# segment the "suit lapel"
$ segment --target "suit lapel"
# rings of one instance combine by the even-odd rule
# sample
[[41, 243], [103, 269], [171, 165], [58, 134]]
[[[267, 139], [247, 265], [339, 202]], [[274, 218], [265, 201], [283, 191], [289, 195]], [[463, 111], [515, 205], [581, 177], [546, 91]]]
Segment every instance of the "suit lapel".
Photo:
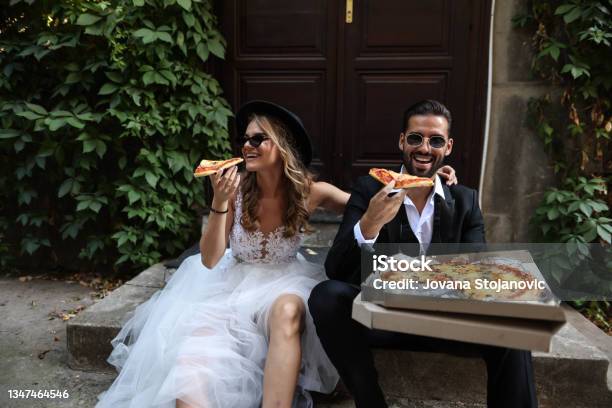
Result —
[[453, 225], [453, 218], [455, 201], [450, 192], [448, 186], [444, 184], [443, 187], [445, 199], [436, 194], [434, 197], [434, 221], [432, 237], [432, 242], [434, 243], [447, 242], [449, 235], [449, 230]]
[[396, 215], [387, 225], [389, 233], [389, 242], [402, 243], [414, 243], [418, 242], [418, 241], [411, 228], [406, 214], [406, 209], [404, 204], [402, 204], [399, 209]]
[[396, 215], [387, 225], [389, 237], [389, 242], [394, 243], [401, 242], [401, 235], [402, 225], [403, 219], [406, 219], [405, 209], [402, 203]]

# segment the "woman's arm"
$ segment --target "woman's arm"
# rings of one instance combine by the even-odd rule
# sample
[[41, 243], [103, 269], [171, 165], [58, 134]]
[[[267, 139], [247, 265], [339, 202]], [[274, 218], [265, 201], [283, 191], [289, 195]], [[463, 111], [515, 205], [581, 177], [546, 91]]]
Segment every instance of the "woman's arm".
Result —
[[[326, 209], [337, 213], [342, 214], [350, 196], [350, 194], [338, 188], [331, 184], [324, 182], [313, 182], [311, 189], [309, 208], [311, 212], [318, 207], [322, 207]], [[454, 185], [458, 182], [454, 168], [448, 165], [445, 165], [439, 169], [437, 173], [447, 185]]]
[[214, 194], [207, 226], [200, 240], [200, 245], [201, 257], [203, 265], [209, 269], [214, 267], [219, 261], [223, 255], [226, 249], [229, 235], [233, 221], [233, 209], [229, 202], [235, 197], [240, 181], [240, 176], [237, 172], [237, 167], [234, 166], [222, 175], [218, 172], [210, 176], [213, 187]]
[[309, 207], [311, 212], [318, 207], [322, 207], [335, 213], [342, 214], [350, 196], [350, 194], [338, 188], [331, 184], [324, 182], [314, 182], [311, 186], [311, 191]]

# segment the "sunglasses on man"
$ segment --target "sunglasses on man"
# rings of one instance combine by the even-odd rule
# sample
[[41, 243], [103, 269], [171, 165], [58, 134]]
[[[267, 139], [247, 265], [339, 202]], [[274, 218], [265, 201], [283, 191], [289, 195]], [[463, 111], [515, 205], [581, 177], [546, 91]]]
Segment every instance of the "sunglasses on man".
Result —
[[244, 135], [238, 139], [239, 144], [240, 146], [244, 146], [244, 144], [248, 142], [252, 147], [257, 148], [266, 140], [271, 139], [264, 133], [257, 133], [252, 136], [248, 137]]
[[[410, 133], [405, 135], [405, 140], [407, 144], [413, 147], [417, 147], [421, 146], [424, 142], [424, 136], [418, 133]], [[447, 141], [444, 137], [440, 136], [432, 136], [428, 138], [429, 147], [438, 149], [442, 148], [446, 145]]]

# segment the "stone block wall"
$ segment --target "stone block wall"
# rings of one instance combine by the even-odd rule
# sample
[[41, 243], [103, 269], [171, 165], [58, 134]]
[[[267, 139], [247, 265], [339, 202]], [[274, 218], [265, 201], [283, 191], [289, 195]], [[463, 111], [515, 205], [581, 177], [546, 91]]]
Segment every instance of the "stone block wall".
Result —
[[537, 135], [525, 126], [528, 98], [541, 96], [552, 89], [546, 84], [533, 78], [530, 69], [532, 54], [530, 50], [530, 34], [528, 30], [515, 29], [512, 25], [512, 17], [524, 9], [526, 0], [496, 0], [493, 6], [492, 65], [492, 83], [488, 145], [483, 165], [484, 169], [481, 191], [481, 203], [487, 229], [487, 238], [489, 242], [529, 242], [529, 221], [546, 188], [554, 184], [553, 172], [542, 142]]

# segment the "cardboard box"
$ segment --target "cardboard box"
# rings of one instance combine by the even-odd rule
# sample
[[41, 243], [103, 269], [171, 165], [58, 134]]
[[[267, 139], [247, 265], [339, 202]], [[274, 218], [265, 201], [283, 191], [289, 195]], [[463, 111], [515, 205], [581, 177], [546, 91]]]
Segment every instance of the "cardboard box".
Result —
[[532, 302], [516, 302], [484, 301], [465, 299], [454, 299], [436, 298], [421, 296], [400, 295], [391, 293], [385, 293], [381, 305], [390, 308], [434, 311], [481, 315], [536, 320], [544, 320], [560, 322], [565, 322], [565, 315], [559, 303], [551, 304]]
[[[559, 300], [555, 298], [549, 288], [544, 292], [545, 297], [540, 300], [526, 301], [478, 300], [463, 298], [452, 295], [445, 297], [424, 295], [418, 291], [379, 289], [373, 288], [373, 280], [377, 277], [371, 274], [362, 285], [362, 299], [390, 308], [395, 308], [469, 314], [539, 320], [546, 320], [558, 322], [565, 322], [565, 315], [561, 307]], [[471, 262], [475, 262], [489, 259], [509, 259], [530, 275], [545, 282], [543, 277], [528, 251], [501, 251], [485, 253], [461, 254]], [[451, 259], [457, 255], [435, 257], [441, 262]]]
[[370, 302], [362, 301], [360, 293], [353, 302], [352, 318], [369, 328], [392, 331], [459, 341], [520, 349], [549, 352], [551, 339], [564, 324], [563, 322], [486, 316], [443, 312], [389, 309]]

